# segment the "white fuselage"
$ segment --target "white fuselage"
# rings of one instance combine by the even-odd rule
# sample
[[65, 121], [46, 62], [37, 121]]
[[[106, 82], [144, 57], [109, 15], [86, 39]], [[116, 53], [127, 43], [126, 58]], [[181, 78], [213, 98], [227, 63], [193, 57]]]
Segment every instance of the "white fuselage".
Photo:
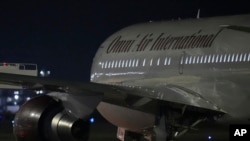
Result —
[[231, 29], [226, 27], [233, 26], [249, 27], [250, 23], [250, 15], [244, 15], [242, 16], [235, 16], [200, 19], [192, 19], [176, 21], [162, 22], [153, 22], [131, 26], [123, 29], [110, 36], [100, 47], [93, 61], [91, 77], [91, 82], [128, 86], [137, 86], [154, 89], [164, 93], [164, 88], [171, 85], [187, 89], [197, 94], [200, 98], [204, 98], [213, 107], [204, 107], [191, 98], [187, 101], [179, 98], [178, 96], [159, 99], [180, 103], [188, 104], [199, 107], [206, 108], [213, 110], [222, 111], [233, 117], [246, 118], [250, 118], [250, 111], [245, 108], [250, 106], [250, 89], [249, 85], [250, 81], [250, 33], [246, 31]]

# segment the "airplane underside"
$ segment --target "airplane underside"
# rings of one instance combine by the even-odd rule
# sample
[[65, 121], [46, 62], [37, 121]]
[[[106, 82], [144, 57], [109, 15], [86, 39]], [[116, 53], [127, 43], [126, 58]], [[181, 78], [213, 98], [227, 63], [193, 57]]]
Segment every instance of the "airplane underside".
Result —
[[[211, 111], [212, 110], [202, 109], [186, 105], [169, 102], [161, 101], [155, 102], [149, 102], [143, 109], [148, 109], [147, 112], [132, 108], [127, 105], [127, 107], [121, 106], [116, 105], [104, 102], [100, 103], [97, 108], [98, 110], [104, 118], [114, 125], [118, 127], [117, 134], [117, 138], [122, 141], [127, 140], [140, 140], [157, 141], [168, 140], [166, 141], [175, 140], [186, 140], [186, 137], [195, 139], [206, 139], [210, 137], [218, 136], [217, 132], [222, 133], [223, 131], [223, 138], [221, 138], [222, 134], [218, 134], [221, 136], [215, 138], [224, 139], [224, 135], [228, 137], [228, 129], [226, 124], [216, 122], [223, 116], [223, 113]], [[204, 133], [198, 133], [202, 136], [195, 136], [195, 131], [198, 131], [203, 130]], [[211, 124], [218, 127], [216, 130], [211, 128]], [[194, 135], [190, 136], [189, 134], [190, 130]], [[145, 107], [153, 107], [153, 109], [149, 109]], [[150, 113], [149, 112], [150, 110], [155, 111]], [[198, 124], [201, 127], [197, 128]]]

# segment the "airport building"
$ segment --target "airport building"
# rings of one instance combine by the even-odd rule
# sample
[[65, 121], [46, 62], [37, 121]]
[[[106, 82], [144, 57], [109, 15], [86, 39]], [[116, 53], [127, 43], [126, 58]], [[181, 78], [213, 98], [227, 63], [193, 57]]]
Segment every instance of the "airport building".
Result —
[[[22, 89], [22, 86], [11, 85], [11, 84], [6, 83], [4, 84], [0, 84], [0, 115], [7, 112], [7, 113], [11, 113], [13, 114], [18, 110], [20, 105], [22, 105], [22, 104], [38, 94], [43, 94], [43, 91], [41, 90], [37, 91], [29, 90]], [[37, 64], [17, 63], [7, 63], [3, 62], [5, 63], [0, 63], [0, 73], [8, 73], [21, 75], [38, 76], [38, 71]]]

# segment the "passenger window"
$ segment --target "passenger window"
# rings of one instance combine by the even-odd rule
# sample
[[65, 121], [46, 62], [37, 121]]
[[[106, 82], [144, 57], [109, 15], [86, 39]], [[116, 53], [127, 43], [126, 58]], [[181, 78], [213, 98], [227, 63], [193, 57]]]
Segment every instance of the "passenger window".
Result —
[[114, 68], [114, 59], [112, 62], [111, 68]]
[[219, 62], [221, 63], [223, 58], [223, 55], [221, 53]]
[[197, 63], [196, 62], [196, 56], [193, 56], [193, 64]]
[[210, 63], [211, 57], [211, 55], [208, 55], [208, 63]]
[[239, 54], [237, 53], [235, 58], [235, 62], [239, 62], [238, 61]]
[[201, 65], [203, 62], [203, 60], [204, 56], [202, 54], [200, 61]]
[[125, 66], [125, 60], [123, 60], [122, 63], [122, 68], [126, 67]]
[[118, 67], [119, 69], [121, 66], [121, 60], [119, 60]]
[[102, 69], [103, 69], [103, 63], [102, 62], [98, 63], [100, 64]]
[[128, 60], [126, 60], [125, 67], [128, 67]]
[[135, 63], [135, 59], [133, 59], [132, 63], [132, 67], [134, 67]]
[[245, 52], [243, 60], [245, 63], [247, 55], [247, 54]]
[[145, 66], [146, 60], [145, 58], [143, 61], [143, 68]]
[[215, 54], [213, 54], [212, 58], [211, 63], [214, 63], [215, 58]]
[[171, 63], [171, 56], [168, 60], [168, 65], [172, 64]]
[[205, 55], [204, 59], [204, 63], [207, 63], [207, 55]]
[[226, 62], [227, 56], [225, 53], [224, 56], [223, 62]]
[[188, 59], [190, 58], [186, 57], [185, 60], [185, 64], [188, 64]]
[[184, 56], [181, 56], [181, 60], [180, 64], [182, 65], [183, 64]]
[[215, 62], [218, 63], [219, 59], [219, 53], [218, 55], [217, 53]]
[[158, 58], [157, 65], [158, 67], [160, 64], [160, 58]]
[[152, 66], [153, 62], [153, 57], [150, 61], [150, 66]]
[[239, 60], [241, 63], [243, 55], [243, 54], [241, 52]]
[[117, 68], [118, 61], [116, 59], [115, 64], [115, 66], [113, 67]]
[[189, 60], [189, 64], [193, 63], [192, 62], [192, 56], [190, 56]]
[[111, 66], [111, 62], [109, 60], [108, 62], [108, 68], [112, 67]]
[[231, 56], [232, 55], [228, 54], [227, 61], [228, 62], [230, 62]]
[[137, 59], [136, 63], [136, 67], [138, 67], [139, 61], [139, 59]]
[[105, 70], [107, 68], [107, 64], [108, 64], [106, 60], [105, 65]]
[[235, 55], [233, 53], [231, 57], [231, 62], [234, 62], [234, 59]]
[[164, 65], [167, 65], [168, 58], [166, 56], [164, 63]]
[[201, 56], [197, 56], [197, 60], [196, 62], [198, 65], [200, 57]]

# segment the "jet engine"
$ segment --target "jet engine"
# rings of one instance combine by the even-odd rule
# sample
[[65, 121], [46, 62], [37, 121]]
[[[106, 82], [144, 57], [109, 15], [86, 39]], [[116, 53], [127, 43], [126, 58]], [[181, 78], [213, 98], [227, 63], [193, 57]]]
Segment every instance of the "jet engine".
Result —
[[47, 95], [43, 95], [32, 99], [24, 104], [16, 114], [13, 127], [15, 136], [17, 141], [75, 141], [83, 141], [88, 139], [89, 133], [89, 122], [77, 118], [70, 113], [66, 111], [61, 100], [52, 97]]

